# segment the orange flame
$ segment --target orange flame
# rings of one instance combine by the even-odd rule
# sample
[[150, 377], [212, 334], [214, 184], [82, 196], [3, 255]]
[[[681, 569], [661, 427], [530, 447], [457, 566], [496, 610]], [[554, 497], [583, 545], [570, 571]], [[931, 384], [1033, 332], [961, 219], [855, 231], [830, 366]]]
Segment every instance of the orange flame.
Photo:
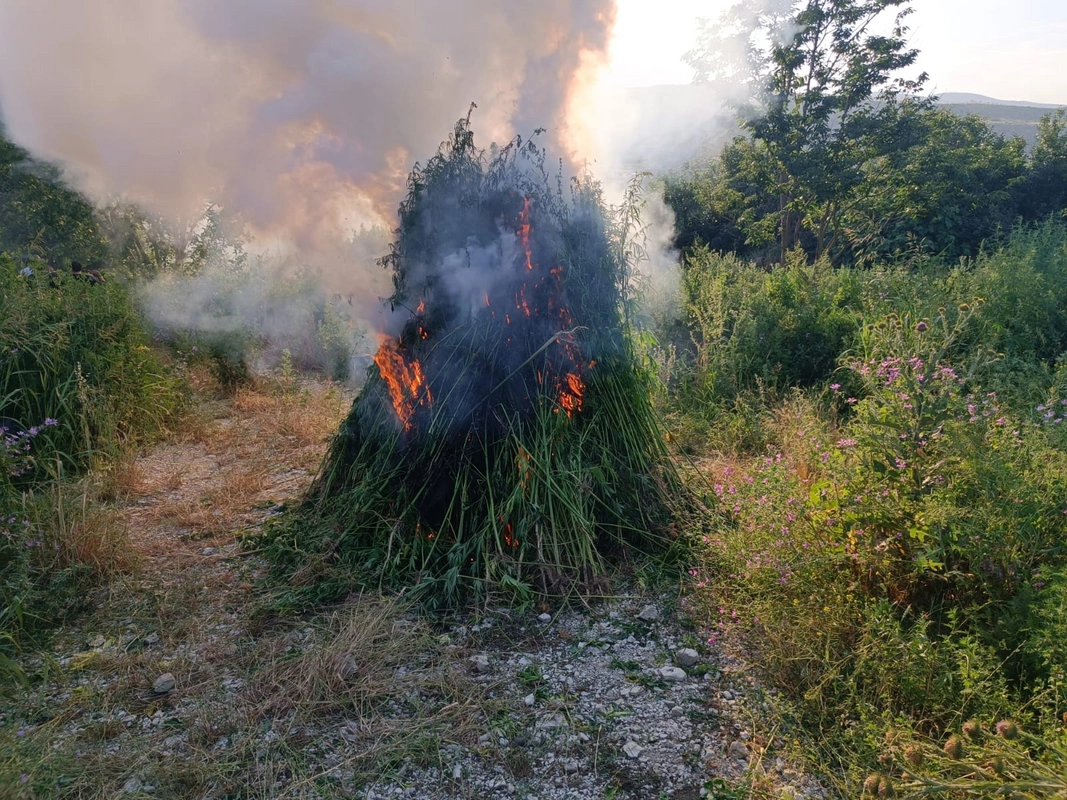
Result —
[[574, 373], [568, 373], [565, 377], [566, 386], [561, 388], [559, 396], [559, 403], [569, 418], [582, 410], [583, 400], [583, 396], [585, 387], [584, 383], [579, 375]]
[[411, 419], [417, 406], [432, 405], [432, 397], [420, 364], [417, 360], [408, 365], [395, 340], [386, 340], [382, 344], [374, 358], [382, 377], [385, 381], [396, 413], [406, 432], [412, 428]]
[[522, 211], [520, 213], [520, 225], [517, 233], [525, 253], [525, 262], [527, 270], [533, 270], [532, 255], [530, 243], [531, 224], [530, 219], [531, 200], [527, 196], [524, 200]]

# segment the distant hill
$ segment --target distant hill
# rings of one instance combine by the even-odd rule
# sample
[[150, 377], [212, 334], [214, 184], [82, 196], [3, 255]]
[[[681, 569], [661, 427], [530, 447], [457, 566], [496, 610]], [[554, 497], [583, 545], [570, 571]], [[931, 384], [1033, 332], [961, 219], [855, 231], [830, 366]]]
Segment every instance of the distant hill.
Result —
[[945, 92], [940, 95], [940, 103], [945, 104], [958, 105], [971, 104], [1023, 107], [1049, 109], [1057, 109], [1062, 105], [1026, 101], [1008, 100], [1002, 100], [979, 94], [958, 92]]
[[1039, 119], [1051, 111], [1064, 106], [1020, 101], [1007, 101], [969, 93], [942, 93], [939, 100], [940, 106], [959, 115], [977, 115], [983, 118], [1000, 134], [1009, 137], [1018, 135], [1025, 139], [1028, 145], [1032, 145], [1036, 142]]

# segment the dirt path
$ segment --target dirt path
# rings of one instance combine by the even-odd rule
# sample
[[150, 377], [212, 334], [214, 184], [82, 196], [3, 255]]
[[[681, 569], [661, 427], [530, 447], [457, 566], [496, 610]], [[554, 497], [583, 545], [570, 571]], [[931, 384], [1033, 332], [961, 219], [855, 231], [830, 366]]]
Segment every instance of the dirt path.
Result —
[[242, 552], [236, 539], [304, 490], [351, 399], [331, 387], [310, 386], [301, 391], [241, 393], [231, 401], [209, 401], [181, 441], [155, 447], [108, 477], [115, 499], [108, 523], [124, 530], [133, 569], [99, 592], [90, 611], [57, 634], [50, 653], [28, 659], [34, 685], [0, 706], [0, 797], [305, 798], [659, 798], [821, 796], [821, 790], [774, 754], [781, 733], [770, 722], [768, 699], [738, 663], [702, 645], [673, 597], [620, 596], [590, 609], [564, 609], [553, 615], [521, 614], [502, 608], [432, 626], [388, 599], [360, 598], [307, 619], [280, 621], [262, 616], [255, 587], [264, 565]]

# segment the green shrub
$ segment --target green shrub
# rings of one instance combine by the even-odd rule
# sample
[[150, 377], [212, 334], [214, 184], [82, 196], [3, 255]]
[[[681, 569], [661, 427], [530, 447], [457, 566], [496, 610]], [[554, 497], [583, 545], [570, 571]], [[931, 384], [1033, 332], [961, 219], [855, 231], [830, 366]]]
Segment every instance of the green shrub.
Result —
[[25, 633], [51, 624], [82, 603], [89, 580], [109, 571], [123, 558], [118, 530], [86, 503], [85, 491], [67, 480], [102, 458], [114, 457], [130, 443], [159, 432], [183, 400], [177, 380], [166, 371], [148, 344], [140, 319], [125, 288], [117, 283], [91, 284], [63, 274], [50, 276], [45, 265], [34, 261], [35, 275], [20, 274], [11, 258], [0, 256], [0, 414], [9, 430], [0, 437], [0, 673]]
[[900, 313], [863, 328], [855, 351], [844, 362], [860, 389], [855, 398], [833, 383], [828, 392], [847, 410], [843, 422], [834, 422], [816, 394], [809, 395], [781, 448], [725, 469], [712, 479], [719, 521], [703, 539], [708, 561], [699, 579], [714, 637], [727, 633], [741, 634], [767, 674], [799, 704], [802, 717], [828, 745], [835, 768], [850, 769], [879, 755], [872, 731], [902, 718], [926, 734], [942, 730], [969, 715], [1062, 713], [1066, 593], [1062, 579], [1067, 561], [1065, 410], [1056, 389], [1035, 409], [1012, 409], [982, 385], [999, 357], [970, 343], [983, 322], [984, 304], [971, 302], [929, 318]]
[[986, 302], [979, 323], [973, 331], [972, 342], [1020, 358], [1052, 361], [1067, 349], [1067, 225], [1050, 221], [1036, 227], [1023, 226], [1014, 230], [1002, 247], [983, 252], [973, 262], [960, 265], [951, 274], [948, 284], [960, 302], [979, 296]]
[[94, 285], [65, 274], [50, 277], [45, 266], [36, 261], [36, 275], [21, 276], [13, 259], [0, 255], [0, 416], [17, 420], [24, 429], [52, 418], [59, 423], [43, 432], [34, 443], [38, 467], [60, 460], [66, 469], [84, 469], [95, 455], [114, 455], [123, 444], [162, 429], [181, 402], [179, 387], [150, 348], [141, 319], [125, 287], [114, 281]]
[[686, 310], [691, 323], [696, 354], [692, 381], [698, 398], [716, 401], [729, 400], [760, 385], [774, 397], [792, 386], [808, 386], [832, 374], [840, 353], [849, 345], [858, 328], [858, 314], [861, 296], [858, 275], [846, 270], [833, 270], [826, 261], [808, 266], [800, 255], [785, 266], [768, 272], [731, 256], [720, 256], [704, 249], [693, 252], [685, 263], [684, 278]]

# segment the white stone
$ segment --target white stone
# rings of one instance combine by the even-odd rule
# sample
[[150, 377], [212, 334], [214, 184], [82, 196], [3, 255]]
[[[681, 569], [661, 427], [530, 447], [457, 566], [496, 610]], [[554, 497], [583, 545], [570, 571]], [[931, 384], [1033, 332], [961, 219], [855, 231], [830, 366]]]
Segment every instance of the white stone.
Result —
[[687, 674], [684, 670], [678, 667], [670, 666], [665, 666], [656, 671], [658, 676], [665, 681], [674, 682], [681, 682], [686, 680]]
[[683, 648], [676, 651], [675, 660], [680, 667], [691, 667], [699, 663], [700, 657], [696, 650], [690, 648]]
[[728, 748], [728, 754], [735, 759], [744, 760], [748, 760], [749, 756], [748, 750], [742, 741], [733, 741]]
[[124, 783], [123, 792], [127, 794], [134, 794], [140, 791], [143, 785], [140, 779], [136, 777], [131, 777]]
[[624, 753], [631, 758], [639, 758], [643, 751], [643, 748], [631, 739], [624, 744], [623, 749]]
[[175, 677], [170, 673], [164, 673], [159, 675], [153, 684], [153, 692], [160, 694], [165, 694], [173, 691], [176, 685]]
[[552, 616], [547, 613], [543, 613], [538, 616], [538, 621], [543, 624], [547, 624], [552, 621]]
[[659, 619], [660, 615], [658, 608], [653, 605], [646, 605], [637, 615], [637, 619], [644, 621], [654, 621]]

